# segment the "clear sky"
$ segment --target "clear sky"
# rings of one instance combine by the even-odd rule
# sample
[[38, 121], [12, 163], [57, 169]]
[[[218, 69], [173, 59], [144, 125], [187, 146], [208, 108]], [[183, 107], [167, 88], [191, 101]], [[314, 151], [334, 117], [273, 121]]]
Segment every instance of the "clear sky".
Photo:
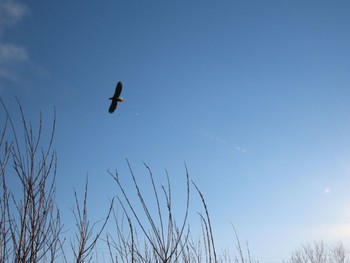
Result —
[[[185, 186], [184, 161], [187, 165], [191, 176], [203, 192], [210, 210], [217, 244], [220, 248], [234, 248], [235, 239], [231, 224], [235, 226], [242, 241], [249, 241], [252, 256], [263, 262], [279, 262], [304, 242], [341, 240], [350, 247], [350, 1], [299, 0], [249, 1], [224, 0], [162, 1], [158, 0], [140, 1], [111, 0], [99, 1], [37, 1], [0, 0], [0, 95], [14, 115], [19, 116], [14, 96], [18, 96], [29, 119], [36, 120], [41, 109], [48, 130], [55, 105], [57, 113], [57, 129], [55, 143], [58, 159], [57, 197], [61, 210], [70, 212], [74, 200], [73, 187], [82, 192], [87, 173], [90, 181], [90, 211], [97, 219], [108, 209], [108, 201], [116, 192], [116, 187], [106, 170], [118, 169], [127, 182], [129, 176], [125, 159], [129, 159], [141, 181], [146, 174], [142, 160], [154, 170], [155, 178], [163, 183], [167, 168], [175, 193], [183, 193]], [[124, 82], [122, 96], [125, 100], [113, 115], [108, 113], [109, 101], [118, 80]], [[194, 213], [202, 208], [193, 205], [191, 209]], [[66, 222], [67, 228], [75, 226]]]

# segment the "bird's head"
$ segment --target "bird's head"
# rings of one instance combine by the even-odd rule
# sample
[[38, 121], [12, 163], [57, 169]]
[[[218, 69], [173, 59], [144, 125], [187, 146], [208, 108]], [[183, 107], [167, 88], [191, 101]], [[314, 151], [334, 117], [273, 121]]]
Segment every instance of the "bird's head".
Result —
[[116, 100], [119, 102], [124, 102], [124, 99], [121, 97], [120, 97]]

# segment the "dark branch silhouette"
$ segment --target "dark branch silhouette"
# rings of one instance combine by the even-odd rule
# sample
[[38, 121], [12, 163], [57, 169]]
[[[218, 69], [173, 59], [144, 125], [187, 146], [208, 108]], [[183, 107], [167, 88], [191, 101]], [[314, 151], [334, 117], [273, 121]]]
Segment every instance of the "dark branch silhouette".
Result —
[[116, 86], [115, 92], [113, 96], [114, 97], [108, 98], [111, 100], [111, 104], [109, 108], [109, 113], [113, 113], [117, 107], [118, 102], [123, 102], [124, 100], [123, 98], [119, 97], [121, 93], [122, 89], [122, 83], [119, 81]]

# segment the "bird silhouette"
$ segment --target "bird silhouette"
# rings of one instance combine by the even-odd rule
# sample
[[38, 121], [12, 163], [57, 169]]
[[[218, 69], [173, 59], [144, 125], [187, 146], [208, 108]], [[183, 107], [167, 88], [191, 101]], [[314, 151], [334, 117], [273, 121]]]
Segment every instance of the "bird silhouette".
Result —
[[123, 98], [119, 97], [121, 93], [122, 89], [122, 83], [119, 81], [116, 86], [115, 92], [113, 96], [114, 97], [108, 98], [111, 100], [111, 104], [109, 108], [109, 113], [113, 113], [117, 107], [118, 102], [123, 102], [124, 100]]

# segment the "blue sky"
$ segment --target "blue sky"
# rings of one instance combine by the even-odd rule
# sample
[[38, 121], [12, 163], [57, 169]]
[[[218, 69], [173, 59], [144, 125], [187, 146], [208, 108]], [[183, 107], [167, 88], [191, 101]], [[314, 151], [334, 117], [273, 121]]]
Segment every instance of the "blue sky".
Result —
[[[59, 203], [62, 210], [69, 211], [73, 204], [73, 188], [82, 189], [87, 173], [90, 181], [90, 202], [92, 214], [98, 218], [107, 208], [108, 201], [116, 192], [116, 186], [105, 171], [117, 169], [129, 180], [125, 158], [129, 159], [141, 179], [146, 173], [141, 161], [149, 164], [160, 183], [165, 181], [165, 168], [169, 173], [174, 188], [181, 196], [184, 186], [184, 161], [188, 166], [191, 177], [203, 191], [210, 210], [217, 243], [224, 248], [234, 246], [234, 234], [231, 223], [235, 226], [242, 240], [249, 240], [252, 255], [264, 262], [280, 261], [302, 243], [321, 239], [333, 241], [341, 240], [350, 247], [350, 74], [350, 1], [205, 1], [53, 1], [35, 1], [0, 0], [0, 95], [14, 115], [19, 115], [14, 96], [19, 98], [29, 119], [36, 120], [41, 109], [48, 129], [55, 105], [57, 113], [57, 130], [55, 141], [59, 165], [57, 182]], [[109, 99], [119, 79], [124, 85], [122, 96], [125, 100], [113, 115], [108, 113]], [[194, 212], [201, 208], [192, 206]]]

